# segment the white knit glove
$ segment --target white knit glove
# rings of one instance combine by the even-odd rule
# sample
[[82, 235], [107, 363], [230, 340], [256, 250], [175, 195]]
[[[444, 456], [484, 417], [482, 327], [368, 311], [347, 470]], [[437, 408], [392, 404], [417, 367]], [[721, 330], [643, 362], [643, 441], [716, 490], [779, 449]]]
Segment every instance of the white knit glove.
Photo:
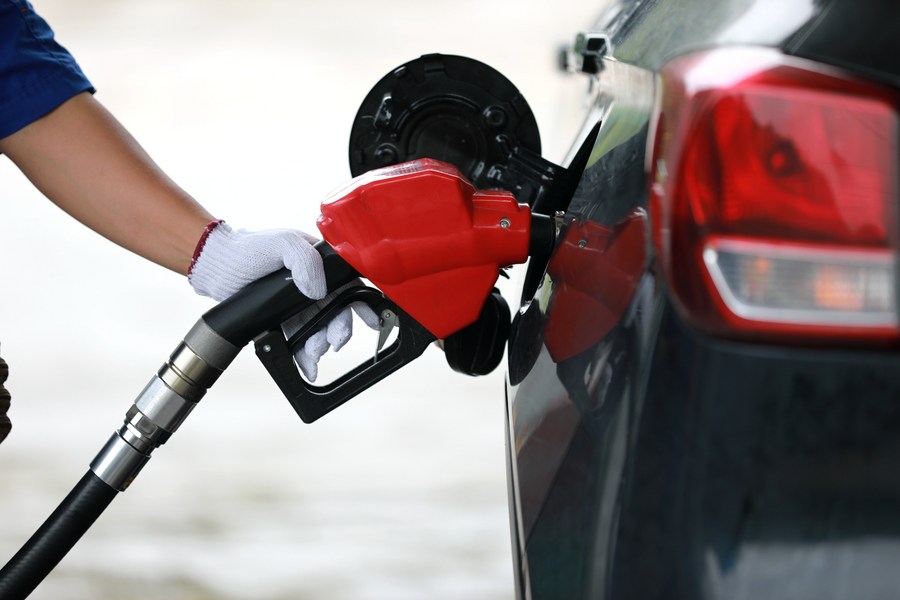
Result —
[[284, 267], [291, 271], [294, 283], [306, 297], [316, 300], [323, 298], [327, 292], [324, 270], [320, 254], [312, 247], [318, 240], [314, 237], [296, 230], [281, 229], [252, 232], [244, 230], [235, 231], [223, 222], [210, 224], [197, 246], [194, 260], [188, 275], [189, 282], [198, 294], [210, 297], [217, 301], [225, 300], [250, 283], [260, 278]]
[[[312, 246], [319, 240], [301, 231], [282, 229], [258, 231], [234, 230], [223, 222], [214, 222], [209, 225], [198, 243], [187, 279], [198, 294], [210, 297], [217, 301], [225, 300], [250, 283], [283, 267], [290, 269], [295, 284], [303, 295], [314, 300], [321, 300], [328, 293], [321, 255]], [[348, 307], [321, 330], [314, 333], [294, 358], [309, 381], [315, 381], [318, 373], [318, 362], [330, 347], [336, 351], [345, 345], [352, 335], [352, 313]], [[373, 329], [378, 327], [377, 317], [366, 305], [356, 311]], [[297, 331], [310, 317], [307, 313], [289, 321], [290, 325], [285, 327], [288, 336]]]

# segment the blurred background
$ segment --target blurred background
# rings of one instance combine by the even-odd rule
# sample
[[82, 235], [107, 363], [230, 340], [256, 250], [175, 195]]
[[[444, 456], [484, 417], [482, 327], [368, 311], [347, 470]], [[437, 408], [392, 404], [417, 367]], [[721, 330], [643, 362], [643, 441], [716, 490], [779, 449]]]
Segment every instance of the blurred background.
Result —
[[[505, 475], [503, 372], [475, 380], [450, 372], [439, 350], [430, 348], [422, 358], [314, 425], [303, 425], [249, 349], [244, 351], [180, 429], [32, 597], [36, 599], [457, 599], [507, 599], [513, 596]], [[499, 69], [525, 94], [541, 128], [545, 158], [560, 162], [581, 120], [586, 81], [557, 71], [557, 50], [593, 21], [604, 1], [457, 0], [453, 3], [271, 0], [248, 3], [222, 0], [36, 0], [35, 7], [54, 27], [58, 40], [74, 54], [98, 90], [97, 96], [131, 131], [164, 169], [217, 216], [242, 229], [292, 227], [313, 231], [320, 199], [348, 179], [347, 138], [357, 107], [373, 84], [397, 65], [429, 52], [468, 55]], [[0, 344], [11, 371], [13, 433], [0, 447], [0, 562], [6, 562], [77, 482], [136, 396], [211, 301], [195, 295], [184, 279], [127, 253], [74, 222], [37, 193], [8, 160], [0, 156], [0, 277]], [[372, 354], [371, 337], [329, 359], [337, 371]], [[506, 292], [515, 307], [515, 285]]]

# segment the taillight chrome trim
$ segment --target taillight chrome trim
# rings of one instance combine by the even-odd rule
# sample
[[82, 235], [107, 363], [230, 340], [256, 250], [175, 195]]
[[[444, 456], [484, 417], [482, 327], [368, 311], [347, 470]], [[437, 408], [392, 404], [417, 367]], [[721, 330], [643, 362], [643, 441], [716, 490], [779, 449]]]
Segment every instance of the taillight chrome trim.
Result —
[[[791, 245], [777, 245], [739, 240], [716, 240], [706, 244], [703, 253], [703, 260], [721, 298], [731, 312], [742, 319], [803, 325], [872, 328], [892, 328], [898, 326], [897, 309], [888, 309], [880, 311], [855, 311], [814, 308], [779, 308], [754, 305], [744, 301], [734, 292], [721, 267], [719, 259], [720, 254], [727, 252], [777, 261], [807, 262], [810, 266], [841, 266], [882, 270], [889, 283], [893, 281], [897, 263], [893, 252], [888, 250], [858, 251], [837, 251], [830, 249], [812, 249], [808, 247]], [[889, 299], [885, 302], [889, 306], [896, 307], [897, 291], [890, 285], [888, 289]]]

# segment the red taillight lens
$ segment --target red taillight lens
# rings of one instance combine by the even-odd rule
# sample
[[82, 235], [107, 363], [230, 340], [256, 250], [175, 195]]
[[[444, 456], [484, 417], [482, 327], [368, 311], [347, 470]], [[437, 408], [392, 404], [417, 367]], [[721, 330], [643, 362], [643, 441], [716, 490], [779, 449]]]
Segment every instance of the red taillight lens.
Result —
[[891, 89], [849, 78], [808, 62], [789, 59], [771, 50], [730, 49], [677, 58], [661, 70], [660, 112], [651, 162], [651, 216], [657, 248], [679, 308], [695, 325], [713, 333], [756, 337], [896, 339], [898, 334], [895, 265], [898, 146], [898, 95]]

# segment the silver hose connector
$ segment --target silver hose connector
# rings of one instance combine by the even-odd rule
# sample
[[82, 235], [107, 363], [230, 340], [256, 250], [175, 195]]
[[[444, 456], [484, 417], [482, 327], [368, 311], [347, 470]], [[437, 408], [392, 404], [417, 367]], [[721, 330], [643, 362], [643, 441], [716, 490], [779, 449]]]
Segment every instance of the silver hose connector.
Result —
[[241, 350], [213, 332], [201, 318], [138, 396], [126, 414], [124, 424], [112, 436], [91, 464], [91, 470], [108, 485], [123, 492], [136, 477], [155, 449], [167, 441], [231, 362]]

